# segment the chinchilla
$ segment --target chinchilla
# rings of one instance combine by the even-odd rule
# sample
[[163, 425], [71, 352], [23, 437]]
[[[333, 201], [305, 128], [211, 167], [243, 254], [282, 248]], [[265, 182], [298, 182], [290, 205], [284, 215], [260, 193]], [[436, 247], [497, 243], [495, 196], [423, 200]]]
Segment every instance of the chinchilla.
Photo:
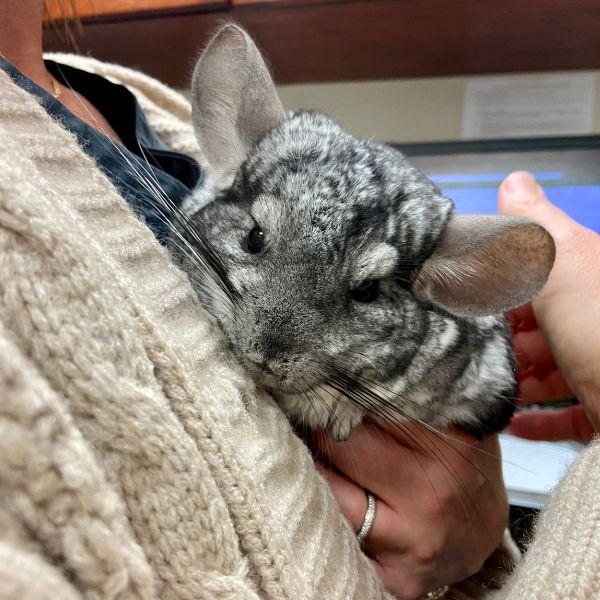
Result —
[[279, 403], [292, 422], [314, 428], [327, 426], [336, 438], [344, 440], [365, 415], [385, 421], [415, 420], [435, 428], [456, 424], [479, 436], [503, 429], [514, 411], [515, 361], [504, 311], [529, 301], [542, 287], [554, 262], [554, 241], [542, 227], [524, 219], [498, 216], [458, 216], [451, 201], [393, 147], [351, 136], [333, 118], [316, 111], [285, 112], [259, 50], [246, 33], [236, 25], [226, 25], [214, 36], [197, 63], [192, 84], [193, 121], [198, 141], [211, 166], [208, 180], [188, 201], [170, 246], [174, 257], [187, 272], [203, 306], [218, 320], [237, 358]]

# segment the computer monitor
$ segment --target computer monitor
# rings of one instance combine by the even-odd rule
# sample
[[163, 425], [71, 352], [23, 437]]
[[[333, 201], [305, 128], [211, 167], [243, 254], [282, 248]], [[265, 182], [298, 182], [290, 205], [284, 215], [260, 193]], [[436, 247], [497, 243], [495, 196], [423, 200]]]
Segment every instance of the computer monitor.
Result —
[[465, 214], [488, 214], [497, 212], [497, 196], [498, 186], [507, 174], [516, 170], [527, 170], [533, 173], [546, 192], [550, 200], [583, 225], [600, 233], [600, 136], [572, 138], [550, 138], [535, 140], [498, 140], [471, 142], [394, 145], [406, 154], [412, 163], [430, 178], [443, 192], [455, 202], [457, 212]]

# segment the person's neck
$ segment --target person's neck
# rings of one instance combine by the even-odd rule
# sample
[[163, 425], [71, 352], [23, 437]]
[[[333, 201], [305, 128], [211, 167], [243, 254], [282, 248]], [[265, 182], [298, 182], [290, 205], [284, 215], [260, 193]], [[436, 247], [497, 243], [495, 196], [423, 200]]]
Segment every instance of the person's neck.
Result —
[[52, 85], [50, 77], [43, 61], [42, 38], [43, 5], [41, 0], [4, 0], [0, 12], [0, 52], [21, 72], [36, 83], [48, 91], [52, 93]]
[[48, 72], [44, 63], [42, 42], [43, 0], [0, 0], [0, 51], [20, 72], [57, 98], [64, 106], [81, 119], [116, 141], [120, 141], [117, 134], [104, 117], [89, 101], [67, 86], [59, 85]]

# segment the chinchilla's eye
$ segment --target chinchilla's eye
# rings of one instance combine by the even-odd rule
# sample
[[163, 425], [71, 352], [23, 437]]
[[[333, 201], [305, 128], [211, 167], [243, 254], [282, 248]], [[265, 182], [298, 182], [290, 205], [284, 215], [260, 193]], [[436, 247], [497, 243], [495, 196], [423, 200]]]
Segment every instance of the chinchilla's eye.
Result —
[[264, 231], [258, 226], [256, 226], [250, 230], [246, 238], [246, 247], [247, 251], [253, 254], [258, 254], [263, 250], [264, 246]]
[[350, 297], [357, 302], [367, 303], [372, 302], [378, 297], [379, 291], [379, 280], [364, 280], [355, 288], [350, 291]]

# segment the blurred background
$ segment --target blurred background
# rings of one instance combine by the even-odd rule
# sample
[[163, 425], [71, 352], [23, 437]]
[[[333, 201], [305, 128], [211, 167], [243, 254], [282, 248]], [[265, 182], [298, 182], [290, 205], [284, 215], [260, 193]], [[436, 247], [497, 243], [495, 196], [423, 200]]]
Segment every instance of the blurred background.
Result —
[[[286, 108], [315, 107], [337, 116], [345, 127], [360, 136], [401, 143], [429, 141], [553, 135], [590, 135], [600, 131], [600, 2], [595, 0], [102, 0], [72, 0], [82, 27], [70, 27], [70, 35], [66, 37], [58, 15], [50, 15], [46, 47], [55, 50], [71, 50], [74, 42], [81, 52], [98, 58], [136, 67], [179, 89], [186, 89], [196, 57], [210, 34], [223, 21], [231, 18], [247, 28], [268, 58]], [[545, 121], [542, 117], [554, 101], [556, 110]]]

